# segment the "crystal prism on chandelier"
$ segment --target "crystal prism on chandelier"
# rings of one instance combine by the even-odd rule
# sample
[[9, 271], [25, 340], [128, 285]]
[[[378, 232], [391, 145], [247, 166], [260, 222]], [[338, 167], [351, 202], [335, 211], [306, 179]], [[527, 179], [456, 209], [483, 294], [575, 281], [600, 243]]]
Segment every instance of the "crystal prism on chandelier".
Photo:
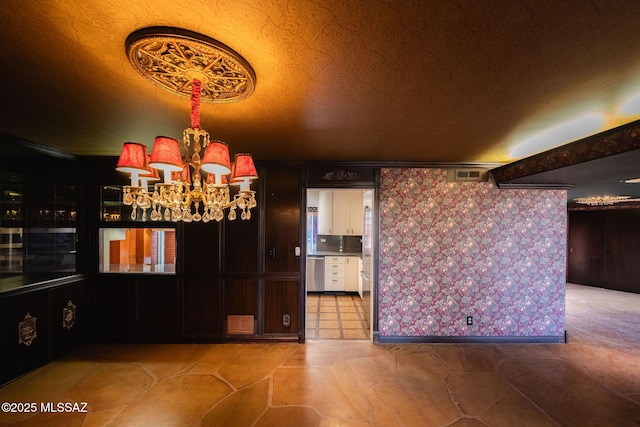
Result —
[[[226, 143], [219, 141], [210, 141], [210, 134], [200, 127], [199, 109], [201, 90], [201, 82], [194, 78], [191, 83], [191, 118], [192, 126], [183, 131], [182, 152], [178, 141], [172, 138], [160, 136], [156, 138], [152, 153], [148, 155], [145, 145], [133, 142], [125, 142], [115, 170], [131, 174], [131, 184], [123, 187], [123, 201], [125, 205], [132, 206], [131, 220], [136, 220], [140, 214], [142, 222], [147, 219], [147, 210], [151, 209], [149, 217], [154, 221], [221, 221], [224, 217], [224, 210], [229, 209], [227, 218], [233, 221], [236, 217], [236, 209], [240, 210], [240, 219], [247, 220], [251, 218], [251, 209], [256, 207], [255, 191], [250, 190], [250, 182], [258, 177], [254, 163], [250, 154], [243, 153], [235, 155], [235, 161], [231, 165], [228, 147]], [[239, 190], [231, 199], [229, 185], [239, 185]], [[153, 189], [149, 190], [149, 183], [160, 180], [159, 171], [163, 174], [163, 182], [154, 184]]]

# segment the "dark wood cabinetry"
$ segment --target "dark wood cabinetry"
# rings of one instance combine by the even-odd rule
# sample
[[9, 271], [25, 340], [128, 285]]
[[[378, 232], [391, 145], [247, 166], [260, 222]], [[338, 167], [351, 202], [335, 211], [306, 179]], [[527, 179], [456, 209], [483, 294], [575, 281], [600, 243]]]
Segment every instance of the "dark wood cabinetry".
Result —
[[[10, 298], [4, 298], [0, 300], [0, 307], [3, 317], [3, 321], [0, 331], [0, 340], [2, 344], [2, 350], [0, 354], [0, 385], [12, 379], [46, 363], [48, 358], [48, 349], [49, 329], [47, 302], [47, 292], [39, 292], [33, 294], [21, 295]], [[32, 340], [20, 340], [21, 329], [29, 326], [19, 325], [26, 321], [35, 322], [34, 336]]]
[[569, 213], [568, 253], [568, 282], [597, 286], [617, 290], [640, 293], [640, 264], [637, 257], [640, 252], [640, 209], [624, 209], [608, 210], [573, 211]]
[[82, 280], [67, 285], [54, 287], [49, 292], [50, 315], [52, 324], [51, 330], [52, 338], [49, 353], [50, 359], [56, 358], [67, 353], [87, 341], [89, 334], [90, 320], [90, 302], [88, 297], [87, 280]]
[[88, 241], [80, 238], [87, 235], [87, 228], [80, 212], [85, 204], [83, 179], [78, 172], [78, 157], [51, 148], [16, 140], [3, 134], [0, 138], [0, 312], [0, 385], [68, 352], [88, 340], [90, 321], [90, 305], [88, 297], [88, 282], [86, 274]]
[[0, 299], [0, 311], [2, 318], [0, 331], [0, 385], [32, 370], [72, 350], [87, 340], [90, 312], [90, 305], [86, 296], [87, 280], [74, 278], [62, 280], [58, 283], [50, 283], [47, 287], [34, 285], [27, 289], [20, 289], [13, 293], [5, 293]]

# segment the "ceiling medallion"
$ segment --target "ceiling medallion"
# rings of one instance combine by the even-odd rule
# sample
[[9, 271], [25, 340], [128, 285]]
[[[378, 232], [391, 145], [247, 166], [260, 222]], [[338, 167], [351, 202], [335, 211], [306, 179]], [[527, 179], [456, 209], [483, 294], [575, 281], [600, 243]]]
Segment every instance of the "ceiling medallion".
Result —
[[182, 29], [169, 27], [149, 27], [130, 34], [125, 43], [127, 56], [131, 64], [141, 75], [167, 90], [186, 97], [191, 96], [191, 82], [196, 79], [202, 82], [202, 101], [218, 103], [236, 102], [247, 98], [254, 92], [256, 81], [256, 75], [250, 64], [234, 50], [223, 44], [206, 36]]

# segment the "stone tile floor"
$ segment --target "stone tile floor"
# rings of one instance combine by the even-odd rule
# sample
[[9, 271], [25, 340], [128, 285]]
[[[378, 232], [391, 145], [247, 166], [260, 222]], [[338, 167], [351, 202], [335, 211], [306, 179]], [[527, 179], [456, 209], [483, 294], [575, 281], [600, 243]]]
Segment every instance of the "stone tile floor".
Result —
[[575, 285], [567, 285], [567, 316], [569, 344], [433, 344], [375, 345], [365, 340], [312, 340], [305, 344], [246, 344], [88, 345], [1, 388], [0, 402], [32, 402], [37, 403], [86, 402], [88, 412], [17, 414], [0, 412], [0, 426], [385, 426], [510, 426], [640, 426], [640, 296]]

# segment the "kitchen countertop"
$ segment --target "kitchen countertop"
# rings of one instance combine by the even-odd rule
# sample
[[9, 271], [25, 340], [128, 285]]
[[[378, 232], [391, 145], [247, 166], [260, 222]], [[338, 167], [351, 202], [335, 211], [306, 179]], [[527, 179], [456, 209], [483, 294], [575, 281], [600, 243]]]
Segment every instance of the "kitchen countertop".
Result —
[[362, 256], [362, 252], [353, 252], [323, 251], [319, 251], [317, 252], [312, 254], [312, 253], [307, 254], [307, 256], [317, 256], [315, 257], [324, 256]]

